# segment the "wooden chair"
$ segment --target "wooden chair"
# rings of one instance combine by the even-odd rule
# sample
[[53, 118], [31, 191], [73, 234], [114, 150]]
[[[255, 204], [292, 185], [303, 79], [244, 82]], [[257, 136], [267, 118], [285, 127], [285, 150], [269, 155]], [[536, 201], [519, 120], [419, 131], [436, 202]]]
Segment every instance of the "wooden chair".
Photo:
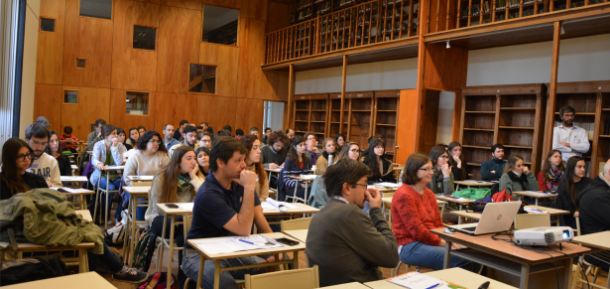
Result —
[[515, 221], [515, 226], [514, 226], [516, 230], [532, 228], [538, 227], [549, 226], [551, 225], [550, 214], [517, 214]]
[[313, 217], [308, 217], [310, 218], [302, 218], [290, 220], [281, 220], [280, 225], [281, 223], [281, 231], [283, 232], [287, 230], [297, 230], [308, 229], [311, 221]]
[[289, 287], [292, 289], [313, 289], [319, 287], [319, 281], [318, 266], [314, 266], [313, 268], [300, 269], [280, 271], [256, 275], [245, 274], [245, 289], [283, 289]]
[[89, 272], [88, 259], [87, 250], [94, 248], [95, 244], [92, 242], [81, 243], [74, 246], [47, 246], [29, 243], [17, 243], [17, 251], [13, 251], [8, 243], [2, 242], [4, 243], [0, 243], [0, 247], [5, 248], [0, 253], [0, 260], [3, 260], [5, 253], [12, 252], [17, 252], [17, 259], [22, 259], [24, 251], [32, 253], [37, 252], [45, 252], [48, 257], [56, 254], [49, 255], [48, 252], [77, 251], [79, 256], [73, 257], [66, 257], [60, 254], [56, 255], [68, 266], [78, 266], [80, 274], [81, 273]]

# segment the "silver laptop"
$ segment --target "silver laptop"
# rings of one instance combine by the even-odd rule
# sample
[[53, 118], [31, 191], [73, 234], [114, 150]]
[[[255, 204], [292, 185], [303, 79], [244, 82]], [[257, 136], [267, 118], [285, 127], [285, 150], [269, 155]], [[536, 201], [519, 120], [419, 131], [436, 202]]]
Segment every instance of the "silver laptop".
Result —
[[449, 226], [449, 228], [470, 235], [480, 235], [506, 231], [509, 230], [518, 212], [522, 202], [516, 201], [518, 202], [511, 202], [489, 203], [485, 206], [484, 210], [478, 223]]

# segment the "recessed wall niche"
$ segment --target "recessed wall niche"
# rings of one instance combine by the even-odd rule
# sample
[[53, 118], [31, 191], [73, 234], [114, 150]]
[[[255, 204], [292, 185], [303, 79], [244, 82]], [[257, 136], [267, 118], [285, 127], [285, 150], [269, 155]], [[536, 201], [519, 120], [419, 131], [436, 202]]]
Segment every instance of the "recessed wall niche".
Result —
[[190, 64], [189, 85], [189, 92], [194, 92], [215, 94], [216, 82], [216, 76], [217, 66], [208, 65], [200, 64]]
[[40, 29], [41, 31], [50, 32], [54, 32], [55, 30], [55, 20], [53, 19], [41, 18], [41, 25]]
[[238, 23], [239, 15], [239, 10], [235, 9], [225, 8], [207, 5], [204, 5], [203, 29], [202, 42], [206, 42], [236, 46], [237, 44]]
[[156, 28], [138, 26], [134, 26], [133, 41], [133, 48], [138, 49], [155, 50], [156, 40]]
[[135, 115], [148, 115], [149, 109], [149, 93], [143, 92], [126, 92], [126, 114]]
[[79, 15], [82, 16], [98, 18], [107, 19], [112, 19], [112, 0], [80, 0]]

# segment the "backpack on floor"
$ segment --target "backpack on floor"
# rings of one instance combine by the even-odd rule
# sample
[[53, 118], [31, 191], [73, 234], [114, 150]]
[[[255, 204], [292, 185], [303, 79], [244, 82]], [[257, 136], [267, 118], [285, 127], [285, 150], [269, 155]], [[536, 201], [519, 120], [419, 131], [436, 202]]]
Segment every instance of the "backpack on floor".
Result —
[[123, 222], [121, 222], [114, 227], [107, 230], [104, 234], [104, 241], [108, 246], [112, 246], [117, 248], [121, 248], [123, 246], [125, 234], [125, 227]]
[[147, 226], [141, 233], [137, 243], [134, 251], [133, 262], [133, 267], [140, 271], [144, 272], [148, 272], [154, 252], [156, 248], [156, 235], [152, 231], [151, 227]]
[[[155, 273], [150, 275], [148, 279], [137, 288], [139, 289], [163, 289], [167, 288], [167, 272], [157, 272]], [[171, 273], [172, 282], [171, 280], [172, 283], [170, 287], [172, 289], [178, 289], [178, 288], [174, 280], [176, 280], [175, 276]]]

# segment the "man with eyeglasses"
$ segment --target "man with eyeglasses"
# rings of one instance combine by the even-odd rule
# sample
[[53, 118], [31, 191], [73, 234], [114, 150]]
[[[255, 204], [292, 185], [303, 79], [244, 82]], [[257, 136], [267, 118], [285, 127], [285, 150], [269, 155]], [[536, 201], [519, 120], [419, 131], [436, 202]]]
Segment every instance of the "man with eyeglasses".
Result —
[[212, 136], [210, 133], [206, 132], [197, 133], [199, 134], [197, 135], [198, 141], [197, 140], [198, 147], [205, 147], [211, 150], [212, 140]]
[[560, 126], [554, 128], [553, 133], [553, 140], [552, 149], [562, 152], [562, 158], [565, 163], [571, 157], [576, 156], [580, 157], [590, 149], [590, 144], [587, 131], [572, 124], [575, 117], [575, 109], [570, 106], [565, 106], [560, 109], [559, 113], [562, 123]]
[[49, 187], [63, 187], [60, 178], [60, 172], [57, 160], [53, 157], [44, 152], [44, 151], [48, 144], [49, 138], [49, 133], [45, 126], [39, 123], [30, 124], [26, 129], [26, 142], [31, 147], [34, 152], [34, 154], [31, 165], [27, 172], [41, 176], [46, 180]]
[[[309, 228], [306, 242], [307, 246], [306, 251], [310, 266], [319, 265], [320, 285], [321, 287], [353, 282], [368, 282], [383, 279], [378, 267], [395, 267], [399, 260], [397, 241], [383, 215], [381, 208], [382, 197], [379, 191], [375, 189], [369, 189], [367, 185], [367, 177], [371, 172], [367, 165], [351, 159], [342, 159], [328, 168], [324, 176], [324, 181], [328, 195], [330, 199], [322, 209], [312, 219]], [[365, 201], [369, 202], [370, 211], [368, 216], [363, 210]]]

